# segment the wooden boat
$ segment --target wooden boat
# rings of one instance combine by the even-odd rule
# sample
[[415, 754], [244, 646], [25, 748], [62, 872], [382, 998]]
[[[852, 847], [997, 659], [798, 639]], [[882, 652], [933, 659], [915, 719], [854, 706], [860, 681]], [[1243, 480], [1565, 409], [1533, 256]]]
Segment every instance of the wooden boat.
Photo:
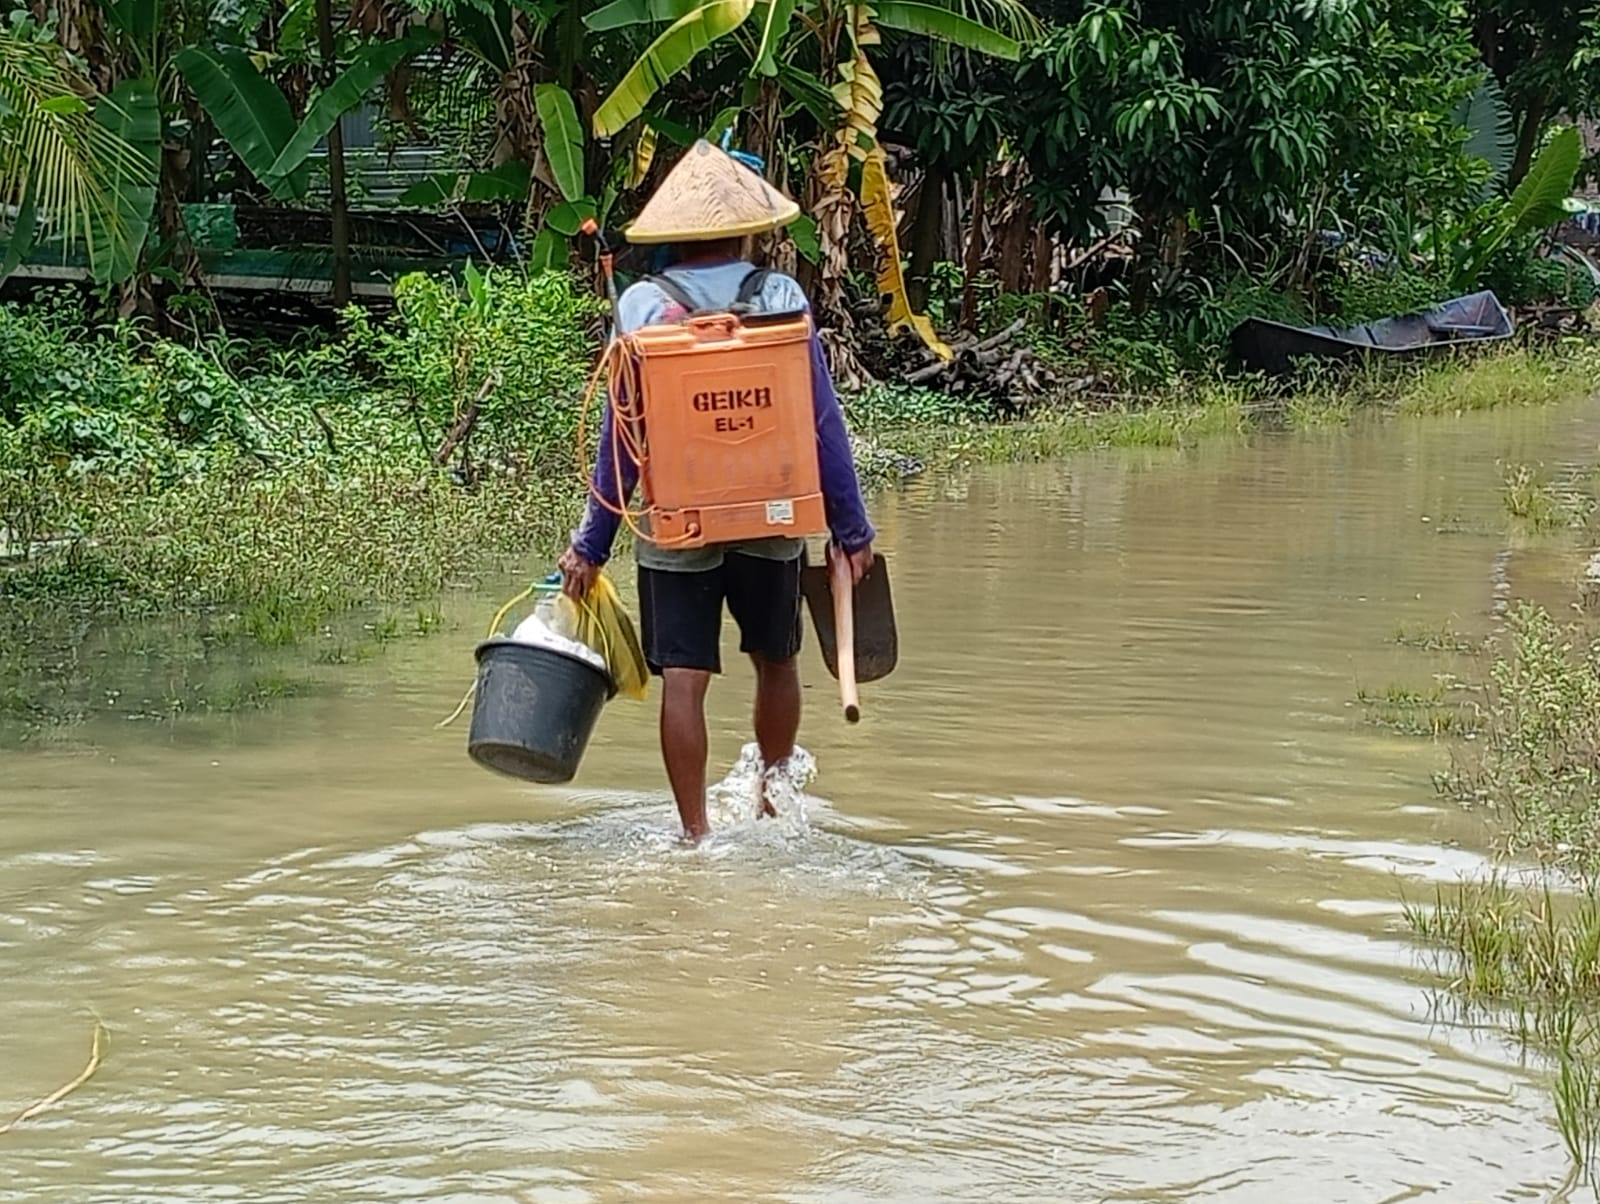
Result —
[[1342, 360], [1371, 357], [1396, 359], [1432, 355], [1452, 348], [1504, 341], [1514, 334], [1514, 321], [1492, 292], [1485, 291], [1449, 300], [1429, 311], [1385, 318], [1341, 329], [1323, 326], [1297, 327], [1260, 318], [1249, 318], [1233, 329], [1230, 340], [1234, 357], [1245, 369], [1279, 375], [1289, 372], [1297, 359]]

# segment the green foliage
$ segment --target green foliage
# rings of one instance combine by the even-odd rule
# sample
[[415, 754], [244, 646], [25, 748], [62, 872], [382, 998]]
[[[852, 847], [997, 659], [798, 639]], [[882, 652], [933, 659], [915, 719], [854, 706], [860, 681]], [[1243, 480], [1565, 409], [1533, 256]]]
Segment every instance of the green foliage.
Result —
[[1448, 291], [1437, 279], [1408, 267], [1372, 270], [1364, 267], [1346, 264], [1330, 275], [1323, 286], [1328, 312], [1326, 320], [1336, 326], [1356, 325], [1381, 318], [1426, 311], [1447, 298]]
[[404, 404], [407, 421], [417, 423], [430, 454], [469, 405], [480, 398], [479, 437], [490, 447], [531, 463], [571, 463], [581, 396], [588, 378], [591, 350], [586, 328], [601, 311], [597, 299], [577, 293], [570, 275], [552, 272], [526, 277], [509, 269], [493, 268], [481, 275], [469, 266], [465, 290], [448, 281], [416, 273], [400, 278], [395, 287], [396, 313], [390, 321], [377, 325], [362, 309], [349, 310], [346, 345]]
[[1233, 235], [1263, 234], [1327, 220], [1330, 213], [1370, 228], [1379, 206], [1392, 209], [1391, 221], [1439, 196], [1459, 195], [1467, 177], [1458, 134], [1449, 137], [1450, 113], [1474, 84], [1464, 69], [1472, 46], [1442, 0], [1427, 0], [1386, 20], [1373, 6], [1276, 0], [1253, 5], [1112, 2], [1057, 5], [1056, 25], [1022, 65], [1010, 107], [1012, 135], [1032, 169], [1034, 194], [1051, 225], [1070, 238], [1086, 242], [1104, 225], [1100, 202], [1105, 190], [1125, 190], [1148, 227], [1159, 232], [1173, 222], [1210, 226]]
[[96, 273], [106, 278], [138, 253], [135, 242], [141, 200], [154, 183], [146, 120], [149, 107], [129, 89], [103, 104], [98, 115], [85, 97], [93, 94], [82, 73], [48, 32], [23, 19], [0, 25], [0, 210], [16, 207], [7, 232], [3, 275], [9, 275], [33, 243], [40, 221], [67, 251], [83, 244]]
[[1505, 306], [1518, 306], [1551, 303], [1570, 305], [1580, 309], [1586, 308], [1596, 300], [1596, 290], [1593, 278], [1588, 269], [1571, 261], [1540, 253], [1541, 248], [1532, 237], [1514, 241], [1503, 247], [1488, 263], [1481, 277], [1482, 286], [1493, 290]]
[[1577, 127], [1567, 126], [1557, 131], [1532, 163], [1530, 169], [1508, 198], [1494, 198], [1475, 207], [1458, 220], [1442, 219], [1425, 232], [1422, 239], [1446, 285], [1454, 292], [1467, 292], [1478, 287], [1491, 263], [1506, 247], [1521, 244], [1523, 256], [1529, 252], [1529, 238], [1566, 217], [1564, 203], [1569, 196], [1582, 161], [1582, 141]]
[[1587, 518], [1595, 503], [1593, 496], [1560, 486], [1541, 479], [1535, 469], [1529, 465], [1519, 464], [1508, 469], [1503, 478], [1503, 500], [1507, 512], [1530, 530], [1547, 531], [1578, 526]]
[[974, 413], [965, 399], [944, 392], [897, 385], [874, 385], [844, 398], [844, 406], [851, 429], [866, 432], [888, 428], [960, 425], [983, 416]]
[[1586, 632], [1559, 624], [1544, 609], [1525, 602], [1512, 609], [1504, 642], [1498, 648], [1489, 672], [1479, 739], [1459, 750], [1447, 786], [1460, 800], [1498, 815], [1508, 854], [1530, 853], [1589, 882], [1600, 882], [1600, 646]]

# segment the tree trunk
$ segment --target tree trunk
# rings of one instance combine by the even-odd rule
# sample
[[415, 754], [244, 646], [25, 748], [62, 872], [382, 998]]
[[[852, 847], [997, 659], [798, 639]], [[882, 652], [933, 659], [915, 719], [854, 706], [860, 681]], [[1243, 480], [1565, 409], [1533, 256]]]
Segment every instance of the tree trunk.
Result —
[[[333, 297], [335, 305], [343, 307], [351, 300], [351, 271], [346, 183], [341, 120], [335, 121], [327, 136], [327, 147], [330, 183], [333, 254]], [[319, 48], [324, 87], [331, 86], [337, 76], [337, 66], [331, 0], [316, 0]]]
[[1034, 217], [1034, 207], [1031, 197], [1013, 195], [998, 233], [1000, 245], [999, 261], [1002, 289], [1009, 293], [1023, 292], [1030, 275], [1028, 255], [1031, 230]]
[[986, 207], [989, 172], [988, 165], [984, 164], [974, 182], [969, 231], [965, 253], [961, 323], [962, 329], [970, 331], [976, 328], [977, 318], [976, 276], [981, 271], [985, 238]]
[[1542, 92], [1532, 96], [1523, 114], [1518, 136], [1515, 155], [1507, 180], [1508, 187], [1515, 188], [1526, 174], [1530, 166], [1548, 108], [1549, 92]]
[[1038, 294], [1047, 292], [1052, 282], [1051, 278], [1052, 260], [1054, 248], [1053, 243], [1042, 222], [1035, 228], [1033, 250], [1031, 292]]
[[932, 270], [941, 248], [945, 198], [946, 175], [942, 170], [928, 169], [924, 174], [919, 192], [918, 203], [911, 234], [911, 252], [907, 278], [907, 294], [914, 312], [925, 311], [928, 301]]

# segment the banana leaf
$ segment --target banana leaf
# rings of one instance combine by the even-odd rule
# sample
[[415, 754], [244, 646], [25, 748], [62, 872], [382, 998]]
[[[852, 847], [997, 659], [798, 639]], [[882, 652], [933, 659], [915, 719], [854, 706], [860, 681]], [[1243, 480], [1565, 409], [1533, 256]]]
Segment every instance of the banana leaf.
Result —
[[0, 261], [0, 281], [4, 281], [13, 273], [32, 249], [37, 226], [37, 191], [34, 179], [30, 176], [25, 185], [16, 217], [12, 224], [10, 235], [6, 241], [3, 261]]
[[395, 40], [370, 42], [360, 47], [349, 66], [313, 102], [304, 119], [276, 157], [262, 181], [280, 199], [304, 194], [304, 185], [294, 186], [293, 179], [317, 145], [330, 131], [343, 114], [357, 107], [371, 90], [402, 62], [438, 41], [438, 35], [430, 29], [418, 28]]
[[543, 130], [544, 152], [563, 198], [570, 203], [585, 195], [584, 135], [572, 97], [565, 89], [555, 84], [540, 84], [535, 87], [535, 107]]
[[878, 246], [881, 263], [877, 279], [878, 293], [891, 299], [886, 319], [892, 332], [909, 326], [940, 359], [949, 360], [954, 353], [938, 336], [928, 318], [913, 311], [906, 290], [884, 151], [875, 144], [863, 161], [860, 196], [863, 216]]
[[959, 47], [994, 57], [1015, 61], [1020, 58], [1021, 46], [1016, 40], [999, 31], [944, 7], [915, 0], [877, 0], [871, 7], [879, 26], [949, 42]]
[[113, 26], [131, 38], [141, 42], [151, 37], [158, 28], [161, 14], [160, 0], [100, 0], [99, 7]]
[[567, 238], [577, 237], [584, 221], [598, 217], [598, 210], [593, 198], [582, 197], [574, 201], [565, 202], [553, 208], [546, 216], [546, 227]]
[[839, 116], [839, 106], [829, 86], [814, 74], [790, 63], [780, 62], [778, 66], [778, 81], [787, 94], [825, 128], [831, 128]]
[[196, 46], [181, 51], [174, 60], [177, 68], [226, 141], [252, 174], [279, 195], [280, 186], [285, 192], [281, 199], [303, 195], [309, 181], [309, 170], [303, 162], [275, 187], [272, 182], [272, 169], [297, 129], [285, 95], [259, 72], [245, 51], [232, 48], [204, 48]]
[[767, 10], [762, 23], [763, 33], [755, 59], [755, 70], [766, 77], [776, 77], [778, 73], [778, 54], [780, 45], [792, 19], [797, 0], [767, 0]]
[[108, 164], [108, 177], [104, 182], [115, 212], [114, 223], [94, 222], [92, 242], [108, 252], [103, 258], [96, 256], [95, 275], [100, 282], [121, 283], [136, 274], [155, 206], [161, 154], [161, 114], [155, 86], [148, 78], [138, 77], [125, 80], [96, 104], [94, 116], [96, 122], [114, 133], [132, 148], [136, 155]]
[[399, 198], [400, 204], [409, 207], [428, 208], [460, 200], [467, 203], [522, 200], [528, 196], [531, 176], [528, 164], [516, 161], [509, 161], [499, 167], [488, 171], [471, 173], [445, 172], [428, 176], [410, 187]]
[[601, 137], [612, 137], [641, 114], [657, 91], [711, 45], [740, 27], [749, 18], [755, 0], [711, 0], [682, 17], [650, 45], [601, 105], [594, 118], [594, 133]]
[[1567, 215], [1565, 204], [1582, 163], [1583, 147], [1580, 133], [1576, 126], [1566, 126], [1556, 132], [1534, 160], [1525, 176], [1481, 236], [1469, 239], [1472, 250], [1462, 279], [1477, 282], [1494, 255], [1506, 242], [1519, 235], [1545, 229], [1565, 219]]
[[675, 22], [697, 8], [697, 0], [614, 0], [584, 17], [584, 25], [592, 31], [599, 32], [643, 24]]
[[481, 59], [502, 74], [510, 70], [515, 60], [515, 52], [512, 9], [504, 0], [497, 0], [485, 9], [471, 4], [455, 5], [451, 11], [450, 20], [453, 26]]

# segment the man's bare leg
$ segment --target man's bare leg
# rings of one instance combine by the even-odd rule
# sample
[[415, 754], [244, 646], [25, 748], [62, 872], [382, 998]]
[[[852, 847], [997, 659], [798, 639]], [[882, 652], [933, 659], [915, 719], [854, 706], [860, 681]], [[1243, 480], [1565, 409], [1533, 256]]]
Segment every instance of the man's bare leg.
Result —
[[[751, 658], [756, 670], [756, 690], [754, 712], [754, 727], [765, 770], [785, 761], [793, 754], [801, 716], [801, 687], [796, 657], [774, 662], [754, 653]], [[766, 793], [766, 781], [763, 773], [759, 796], [759, 815], [776, 816], [776, 811]]]
[[709, 671], [668, 667], [663, 673], [663, 698], [660, 719], [660, 738], [665, 766], [686, 838], [697, 842], [710, 831], [706, 811], [705, 783], [708, 742], [705, 714], [705, 699], [712, 675]]

